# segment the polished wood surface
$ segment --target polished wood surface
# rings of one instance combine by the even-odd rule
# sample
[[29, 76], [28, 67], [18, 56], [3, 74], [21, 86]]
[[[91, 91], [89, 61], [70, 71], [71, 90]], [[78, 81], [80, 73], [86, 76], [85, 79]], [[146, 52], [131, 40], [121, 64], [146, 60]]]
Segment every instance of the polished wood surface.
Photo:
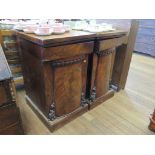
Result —
[[[79, 56], [83, 54], [88, 54], [93, 52], [94, 42], [92, 41], [80, 43], [64, 45], [57, 46], [55, 47], [51, 47], [45, 48], [41, 46], [39, 46], [33, 43], [25, 41], [23, 38], [21, 41], [20, 39], [21, 50], [23, 50], [23, 48], [29, 53], [38, 58], [42, 60], [43, 61], [50, 61], [60, 59], [62, 59], [75, 56]], [[24, 43], [24, 48], [23, 46]]]
[[106, 135], [120, 135], [124, 134], [129, 135], [153, 135], [155, 134], [148, 129], [149, 121], [149, 114], [152, 113], [155, 106], [155, 81], [153, 77], [155, 76], [155, 59], [137, 54], [133, 54], [126, 86], [126, 89], [122, 90], [118, 93], [116, 93], [114, 97], [101, 104], [97, 107], [90, 111], [89, 111], [71, 122], [67, 124], [63, 127], [52, 133], [48, 129], [40, 120], [26, 103], [25, 100], [25, 90], [20, 90], [17, 92], [19, 101], [19, 105], [22, 116], [23, 124], [27, 135], [38, 134], [47, 134], [66, 135], [70, 134], [71, 135], [79, 134], [86, 135], [91, 135], [89, 134], [97, 135], [101, 135], [99, 134]]
[[[63, 100], [59, 103], [63, 106], [62, 101], [66, 101], [66, 105], [67, 104], [73, 101], [76, 96], [70, 94], [77, 92], [78, 92], [78, 102], [79, 102], [81, 94], [81, 89], [85, 92], [86, 83], [86, 79], [84, 76], [86, 72], [85, 71], [87, 67], [87, 56], [85, 56], [85, 50], [82, 51], [84, 51], [84, 55], [80, 56], [74, 56], [74, 52], [72, 57], [71, 57], [63, 59], [59, 59], [56, 61], [50, 61], [43, 64], [40, 60], [35, 57], [29, 51], [28, 53], [24, 44], [21, 45], [25, 47], [24, 49], [23, 47], [23, 66], [24, 74], [25, 86], [27, 93], [33, 100], [36, 104], [39, 104], [42, 109], [44, 109], [45, 113], [48, 114], [52, 99], [53, 100], [60, 101], [60, 99]], [[63, 97], [63, 98], [57, 99], [61, 96]], [[75, 90], [76, 87], [80, 89]], [[70, 102], [69, 98], [66, 96], [70, 96]], [[87, 50], [87, 45], [86, 47], [86, 52]], [[91, 51], [93, 49], [90, 49], [90, 53]], [[54, 92], [56, 94], [53, 94], [53, 90]]]
[[103, 40], [102, 38], [97, 38], [101, 40], [100, 43], [99, 51], [105, 50], [115, 47], [117, 47], [123, 44], [127, 38], [126, 34], [125, 36], [124, 34], [122, 37], [118, 35], [114, 37], [115, 38]]
[[110, 76], [109, 78], [110, 72], [110, 68], [111, 68], [110, 64], [111, 60], [111, 55], [107, 55], [109, 56], [102, 57], [102, 56], [98, 58], [98, 63], [96, 77], [95, 81], [96, 85], [96, 98], [100, 97], [106, 93], [108, 92], [109, 88]]
[[[91, 35], [82, 36], [81, 37], [77, 31], [78, 37], [76, 41], [82, 38], [78, 44], [78, 42], [73, 44], [69, 42], [65, 45], [61, 45], [53, 47], [53, 45], [46, 47], [36, 44], [30, 42], [30, 40], [26, 40], [23, 36], [18, 35], [20, 45], [23, 64], [23, 70], [25, 86], [26, 91], [27, 95], [27, 101], [31, 104], [36, 104], [31, 106], [44, 120], [49, 127], [51, 131], [61, 125], [57, 123], [60, 117], [64, 118], [59, 122], [62, 124], [68, 120], [67, 117], [69, 118], [72, 116], [77, 115], [86, 109], [88, 110], [88, 105], [86, 102], [87, 66], [88, 66], [88, 54], [93, 53], [94, 42], [90, 40], [92, 40]], [[83, 38], [87, 38], [90, 41], [83, 42]], [[73, 40], [76, 38], [73, 34], [72, 38]], [[51, 41], [56, 39], [50, 38]], [[60, 37], [64, 37], [64, 35], [60, 35]], [[47, 123], [52, 120], [54, 122]], [[36, 39], [35, 37], [32, 39]], [[33, 107], [37, 106], [37, 108]], [[38, 38], [41, 39], [41, 37]], [[42, 116], [45, 115], [45, 117]]]
[[66, 44], [68, 42], [77, 42], [81, 40], [90, 40], [90, 37], [93, 41], [95, 39], [93, 38], [99, 37], [105, 39], [112, 37], [112, 38], [119, 35], [123, 35], [127, 33], [126, 31], [118, 30], [113, 31], [109, 32], [97, 33], [98, 34], [94, 33], [86, 32], [82, 31], [78, 31], [72, 30], [72, 31], [61, 35], [57, 35], [43, 36], [38, 36], [34, 34], [27, 34], [23, 32], [21, 32], [15, 31], [14, 33], [19, 36], [25, 39], [35, 43], [39, 45], [46, 46], [52, 44], [53, 46], [59, 44]]
[[[59, 117], [64, 117], [65, 122], [65, 115], [71, 116], [69, 115], [77, 114], [77, 109], [83, 109], [87, 106], [93, 102], [97, 105], [102, 101], [108, 99], [113, 96], [114, 92], [109, 89], [111, 65], [111, 54], [114, 50], [112, 49], [120, 45], [124, 42], [124, 38], [126, 38], [126, 31], [117, 31], [109, 32], [98, 34], [94, 34], [86, 32], [78, 31], [73, 31], [60, 35], [53, 35], [44, 37], [33, 35], [26, 34], [21, 32], [16, 32], [18, 39], [20, 45], [23, 65], [23, 71], [26, 93], [26, 97], [29, 104], [35, 104], [31, 106], [41, 116], [45, 115], [44, 122], [48, 123], [47, 119], [56, 123]], [[97, 66], [93, 70], [96, 74], [96, 75], [91, 71], [92, 75], [88, 72], [93, 69], [91, 69], [92, 64], [91, 60], [93, 60], [93, 53], [97, 53]], [[89, 90], [90, 84], [91, 75], [95, 76], [92, 90]], [[52, 132], [55, 127], [55, 123], [50, 123], [51, 128], [50, 129]], [[33, 107], [37, 106], [37, 108]]]
[[90, 64], [92, 72], [90, 72], [90, 77], [91, 81], [90, 84], [91, 84], [89, 88], [91, 101], [90, 104], [90, 109], [92, 105], [94, 107], [95, 103], [97, 106], [99, 102], [96, 101], [100, 99], [100, 101], [105, 101], [105, 99], [103, 98], [110, 99], [108, 98], [114, 95], [114, 91], [112, 95], [112, 90], [110, 90], [110, 86], [113, 69], [115, 58], [113, 53], [115, 53], [117, 47], [123, 44], [126, 39], [127, 36], [118, 34], [117, 36], [115, 35], [112, 39], [112, 35], [110, 39], [103, 39], [103, 37], [102, 35], [98, 36], [96, 42], [95, 40], [95, 44], [93, 58], [90, 58]]

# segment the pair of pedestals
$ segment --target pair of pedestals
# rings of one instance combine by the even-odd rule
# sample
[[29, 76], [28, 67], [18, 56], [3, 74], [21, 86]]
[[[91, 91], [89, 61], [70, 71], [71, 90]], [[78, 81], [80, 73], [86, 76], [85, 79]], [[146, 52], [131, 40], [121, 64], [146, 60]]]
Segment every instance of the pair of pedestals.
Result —
[[58, 128], [67, 122], [80, 115], [113, 96], [115, 92], [110, 87], [114, 61], [114, 57], [117, 47], [123, 44], [127, 32], [121, 31], [116, 31], [111, 33], [97, 34], [79, 31], [70, 31], [72, 32], [61, 35], [54, 35], [46, 37], [36, 36], [32, 34], [26, 34], [21, 32], [17, 32], [18, 40], [19, 44], [20, 44], [23, 67], [24, 80], [26, 92], [26, 98], [27, 102], [36, 113], [50, 129], [52, 131]]

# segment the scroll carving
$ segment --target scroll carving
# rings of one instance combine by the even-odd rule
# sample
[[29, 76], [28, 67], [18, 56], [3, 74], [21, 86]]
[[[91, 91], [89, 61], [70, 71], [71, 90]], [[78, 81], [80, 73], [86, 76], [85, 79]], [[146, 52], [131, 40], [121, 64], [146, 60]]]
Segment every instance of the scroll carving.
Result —
[[82, 91], [81, 98], [81, 106], [86, 106], [84, 105], [88, 104], [89, 100], [87, 98], [86, 100], [83, 92]]
[[115, 51], [115, 48], [111, 48], [113, 49], [109, 49], [101, 51], [96, 51], [95, 53], [99, 56], [106, 56], [110, 54]]
[[93, 102], [96, 98], [96, 88], [95, 86], [92, 90], [91, 96], [90, 97], [90, 101], [92, 101]]
[[83, 55], [82, 57], [71, 60], [64, 61], [66, 60], [62, 61], [54, 61], [52, 64], [53, 67], [57, 67], [64, 66], [77, 63], [82, 62], [85, 58]]
[[55, 112], [55, 105], [54, 101], [51, 105], [48, 117], [52, 122], [56, 117]]

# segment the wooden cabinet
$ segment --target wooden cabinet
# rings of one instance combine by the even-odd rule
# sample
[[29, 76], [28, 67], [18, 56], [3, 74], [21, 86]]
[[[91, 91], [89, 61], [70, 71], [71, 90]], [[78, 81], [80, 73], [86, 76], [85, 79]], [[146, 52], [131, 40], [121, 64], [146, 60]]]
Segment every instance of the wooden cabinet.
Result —
[[127, 33], [123, 31], [118, 31], [100, 34], [100, 35], [87, 32], [79, 31], [73, 31], [60, 35], [53, 35], [46, 37], [37, 36], [33, 34], [26, 34], [21, 32], [17, 32], [18, 39], [20, 44], [23, 66], [23, 70], [24, 80], [26, 92], [26, 98], [27, 102], [35, 112], [43, 121], [49, 128], [52, 131], [58, 128], [67, 122], [87, 111], [88, 109], [93, 107], [111, 97], [114, 95], [114, 91], [109, 90], [109, 85], [112, 72], [112, 66], [114, 59], [113, 54], [111, 54], [115, 52], [115, 47], [122, 44], [122, 39]]
[[21, 122], [20, 113], [18, 108], [16, 105], [16, 101], [14, 84], [13, 82], [11, 73], [7, 63], [3, 52], [1, 46], [0, 47], [0, 133], [1, 135], [5, 134], [9, 135], [10, 134], [23, 134], [23, 130]]
[[[72, 43], [73, 40], [65, 40], [65, 44], [60, 42], [61, 38], [56, 43], [52, 43], [46, 44], [47, 43], [39, 44], [35, 44], [31, 42], [27, 39], [23, 39], [24, 33], [20, 38], [19, 36], [21, 51], [22, 53], [23, 71], [26, 93], [26, 98], [31, 107], [36, 111], [39, 116], [41, 116], [45, 123], [50, 129], [52, 131], [62, 125], [67, 121], [79, 115], [88, 110], [88, 105], [86, 97], [87, 74], [88, 62], [88, 56], [93, 52], [94, 42], [92, 39], [92, 35], [86, 37], [87, 33], [83, 32], [84, 36], [82, 37], [81, 35], [77, 36], [76, 42]], [[50, 41], [54, 40], [52, 37]], [[36, 40], [32, 41], [35, 42]]]
[[111, 36], [111, 38], [109, 40], [108, 38], [104, 39], [103, 40], [102, 35], [95, 40], [95, 45], [94, 52], [92, 60], [92, 65], [93, 69], [92, 70], [91, 77], [90, 96], [91, 100], [90, 104], [90, 108], [92, 108], [99, 104], [108, 99], [114, 95], [114, 91], [110, 88], [110, 84], [112, 76], [113, 68], [115, 57], [116, 48], [124, 43], [126, 36], [124, 35], [119, 35], [119, 34], [116, 36]]

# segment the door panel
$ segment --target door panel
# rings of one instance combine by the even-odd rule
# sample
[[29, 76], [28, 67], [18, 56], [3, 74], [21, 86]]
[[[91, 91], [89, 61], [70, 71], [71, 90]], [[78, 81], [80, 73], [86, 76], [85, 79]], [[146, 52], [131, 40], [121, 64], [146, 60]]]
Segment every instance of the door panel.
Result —
[[[83, 60], [82, 60], [78, 62], [60, 66], [54, 67], [54, 94], [55, 112], [57, 117], [68, 114], [72, 112], [81, 106], [81, 100], [82, 86], [83, 80], [82, 76], [83, 64], [82, 66]], [[59, 64], [61, 63], [60, 61]]]
[[110, 71], [111, 66], [110, 61], [111, 63], [111, 55], [106, 55], [108, 56], [100, 56], [98, 59], [97, 75], [96, 78], [96, 97], [100, 97], [108, 92], [109, 88]]

